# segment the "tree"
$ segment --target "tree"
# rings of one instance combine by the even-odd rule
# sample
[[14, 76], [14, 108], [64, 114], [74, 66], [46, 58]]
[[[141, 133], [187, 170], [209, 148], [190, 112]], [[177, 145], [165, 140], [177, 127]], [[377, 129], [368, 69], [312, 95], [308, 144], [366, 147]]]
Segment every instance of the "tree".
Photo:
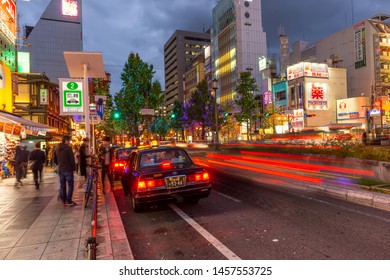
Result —
[[[135, 138], [138, 146], [140, 142], [140, 136], [139, 125], [144, 123], [144, 118], [140, 112], [145, 106], [151, 104], [158, 99], [155, 95], [159, 87], [157, 83], [151, 83], [154, 73], [153, 66], [143, 62], [139, 55], [136, 53], [131, 53], [129, 56], [127, 61], [121, 74], [122, 85], [119, 91], [114, 98], [116, 109], [120, 114], [121, 118], [117, 121], [119, 126], [122, 131], [127, 131]], [[160, 87], [158, 94], [160, 96], [161, 87]]]
[[202, 131], [201, 134], [202, 140], [205, 140], [206, 131], [210, 129], [214, 124], [214, 109], [215, 99], [211, 95], [208, 89], [206, 80], [202, 80], [198, 85], [196, 90], [190, 98], [186, 107], [187, 123], [194, 125], [199, 125]]
[[183, 103], [177, 100], [175, 100], [174, 103], [174, 107], [173, 107], [171, 115], [169, 116], [170, 122], [170, 126], [176, 133], [180, 133], [183, 140], [184, 138], [184, 124], [183, 126], [184, 120], [184, 112]]
[[158, 139], [163, 140], [170, 130], [169, 122], [168, 122], [167, 118], [163, 117], [162, 117], [154, 119], [154, 122], [151, 127], [151, 131], [159, 135], [161, 137]]
[[236, 88], [238, 99], [236, 99], [236, 104], [240, 111], [239, 113], [235, 115], [238, 122], [242, 123], [246, 123], [247, 127], [247, 139], [250, 139], [251, 123], [253, 121], [255, 121], [256, 114], [255, 114], [258, 109], [258, 104], [255, 98], [255, 94], [258, 90], [256, 83], [256, 79], [251, 77], [251, 71], [247, 71], [245, 72], [241, 72], [237, 87]]

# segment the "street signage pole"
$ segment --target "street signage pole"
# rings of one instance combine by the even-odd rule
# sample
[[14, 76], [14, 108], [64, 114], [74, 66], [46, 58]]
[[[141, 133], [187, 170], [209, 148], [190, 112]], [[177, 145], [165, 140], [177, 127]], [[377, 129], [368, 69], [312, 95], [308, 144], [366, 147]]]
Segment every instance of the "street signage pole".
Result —
[[[89, 105], [90, 107], [88, 84], [88, 78], [99, 78], [106, 79], [106, 73], [104, 67], [102, 53], [98, 52], [64, 52], [64, 56], [67, 66], [70, 77], [77, 78], [83, 77], [83, 96], [84, 104], [85, 124], [86, 136], [89, 140], [89, 148], [91, 145], [90, 110]], [[90, 155], [90, 148], [87, 151], [87, 155]], [[88, 163], [90, 163], [90, 159], [88, 156]]]

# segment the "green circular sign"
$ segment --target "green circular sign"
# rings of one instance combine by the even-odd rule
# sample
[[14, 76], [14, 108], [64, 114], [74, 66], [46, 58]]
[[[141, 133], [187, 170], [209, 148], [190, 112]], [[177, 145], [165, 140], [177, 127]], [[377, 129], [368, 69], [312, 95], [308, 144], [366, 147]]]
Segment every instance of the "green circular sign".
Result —
[[75, 82], [70, 82], [67, 84], [67, 88], [71, 90], [76, 90], [78, 88], [78, 84]]

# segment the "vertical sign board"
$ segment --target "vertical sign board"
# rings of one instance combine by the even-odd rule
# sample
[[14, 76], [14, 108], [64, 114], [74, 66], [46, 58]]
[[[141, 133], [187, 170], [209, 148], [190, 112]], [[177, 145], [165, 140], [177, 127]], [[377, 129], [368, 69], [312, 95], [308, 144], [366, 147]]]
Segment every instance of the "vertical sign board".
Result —
[[40, 89], [40, 105], [48, 105], [48, 89]]
[[356, 69], [367, 66], [366, 65], [366, 37], [365, 22], [362, 22], [354, 26], [354, 38], [355, 58], [355, 67]]
[[83, 102], [84, 102], [83, 97], [83, 79], [59, 79], [60, 87], [60, 115], [84, 115]]

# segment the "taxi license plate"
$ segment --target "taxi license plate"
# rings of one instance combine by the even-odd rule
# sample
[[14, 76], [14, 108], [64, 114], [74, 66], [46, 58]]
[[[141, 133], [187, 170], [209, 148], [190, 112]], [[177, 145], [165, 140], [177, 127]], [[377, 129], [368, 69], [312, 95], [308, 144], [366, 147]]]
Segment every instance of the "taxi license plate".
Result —
[[185, 176], [176, 176], [174, 177], [169, 177], [165, 178], [166, 183], [166, 187], [170, 189], [172, 188], [176, 188], [183, 187], [185, 184]]

